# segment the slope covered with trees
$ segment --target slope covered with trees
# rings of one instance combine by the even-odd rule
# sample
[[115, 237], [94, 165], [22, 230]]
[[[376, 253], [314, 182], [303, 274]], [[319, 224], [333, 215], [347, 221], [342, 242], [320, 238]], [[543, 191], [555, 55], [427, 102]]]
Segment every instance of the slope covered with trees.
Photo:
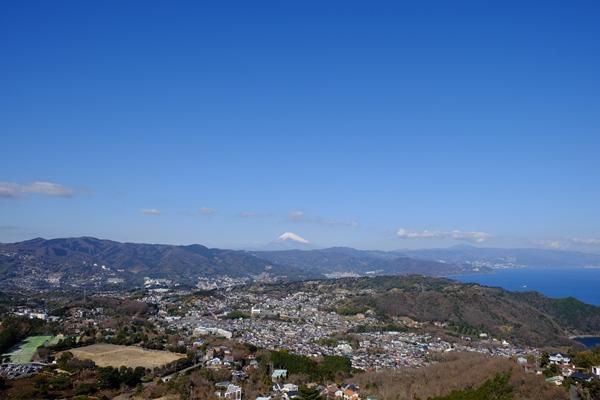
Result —
[[600, 331], [600, 308], [583, 303], [575, 299], [551, 299], [536, 293], [520, 293], [474, 284], [465, 284], [446, 279], [416, 276], [406, 277], [383, 277], [348, 279], [325, 283], [348, 289], [357, 295], [352, 296], [345, 306], [359, 309], [370, 308], [384, 318], [409, 317], [417, 321], [446, 322], [451, 327], [468, 327], [472, 330], [489, 334], [516, 343], [539, 346], [571, 344], [568, 336], [576, 334], [593, 334]]
[[207, 278], [221, 276], [251, 278], [266, 275], [273, 277], [293, 279], [301, 279], [321, 276], [259, 258], [243, 251], [210, 248], [200, 245], [190, 245], [184, 246], [153, 244], [124, 243], [87, 237], [45, 240], [41, 238], [17, 243], [0, 244], [0, 284], [5, 287], [20, 287], [31, 288], [48, 286], [51, 278], [62, 284], [81, 286], [91, 285], [97, 282], [105, 282], [110, 278], [122, 279], [125, 284], [140, 284], [145, 276], [156, 278], [165, 278], [185, 284], [195, 284], [199, 277]]
[[365, 394], [371, 394], [382, 400], [472, 400], [523, 400], [527, 399], [546, 400], [566, 400], [570, 397], [564, 388], [546, 384], [541, 376], [526, 373], [515, 365], [514, 360], [487, 357], [481, 354], [463, 353], [453, 353], [442, 356], [437, 363], [421, 369], [388, 370], [368, 372], [355, 375], [350, 381], [360, 386]]

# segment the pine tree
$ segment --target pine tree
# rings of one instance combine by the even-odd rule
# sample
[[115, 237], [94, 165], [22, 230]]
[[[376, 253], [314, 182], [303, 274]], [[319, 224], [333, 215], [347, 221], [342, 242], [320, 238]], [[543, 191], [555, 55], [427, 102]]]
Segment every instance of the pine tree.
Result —
[[322, 397], [317, 389], [315, 389], [304, 387], [300, 387], [299, 390], [300, 399], [303, 400], [324, 400], [324, 398]]

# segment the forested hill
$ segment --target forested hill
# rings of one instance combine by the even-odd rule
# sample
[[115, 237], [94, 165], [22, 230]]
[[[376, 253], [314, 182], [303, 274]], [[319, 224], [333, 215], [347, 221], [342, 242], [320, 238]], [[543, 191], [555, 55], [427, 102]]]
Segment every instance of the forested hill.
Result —
[[356, 295], [349, 297], [351, 306], [368, 307], [384, 317], [397, 317], [406, 316], [418, 321], [447, 322], [454, 326], [469, 327], [515, 343], [539, 346], [569, 344], [568, 336], [576, 334], [598, 334], [600, 330], [600, 307], [589, 305], [572, 298], [562, 299], [553, 299], [534, 292], [523, 293], [511, 292], [498, 288], [487, 287], [474, 284], [465, 284], [447, 279], [416, 276], [398, 277], [349, 278], [323, 282], [327, 290], [344, 289]]
[[224, 276], [243, 278], [269, 277], [274, 278], [303, 279], [318, 276], [293, 267], [282, 265], [256, 257], [244, 251], [210, 248], [200, 245], [189, 245], [185, 246], [154, 244], [124, 243], [87, 237], [44, 240], [40, 238], [17, 243], [0, 244], [0, 284], [6, 287], [10, 286], [28, 288], [43, 287], [48, 284], [57, 282], [63, 285], [84, 286], [96, 283], [101, 284], [112, 279], [122, 280], [126, 284], [139, 285], [145, 276], [170, 279], [176, 282], [194, 284], [199, 277], [206, 278]]

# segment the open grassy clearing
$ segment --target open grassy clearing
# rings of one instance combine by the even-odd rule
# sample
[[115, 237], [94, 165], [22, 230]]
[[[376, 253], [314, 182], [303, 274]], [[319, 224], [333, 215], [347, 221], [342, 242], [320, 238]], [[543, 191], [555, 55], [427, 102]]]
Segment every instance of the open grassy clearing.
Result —
[[83, 347], [69, 350], [75, 357], [82, 360], [87, 359], [94, 361], [97, 366], [104, 367], [111, 366], [117, 368], [123, 366], [134, 368], [136, 367], [153, 368], [162, 366], [187, 356], [166, 351], [150, 350], [134, 346], [127, 346], [108, 344], [95, 344]]
[[48, 342], [48, 343], [52, 344], [54, 340], [55, 336], [30, 336], [21, 343], [18, 349], [11, 353], [10, 362], [21, 364], [27, 363], [31, 361], [38, 347], [43, 345]]

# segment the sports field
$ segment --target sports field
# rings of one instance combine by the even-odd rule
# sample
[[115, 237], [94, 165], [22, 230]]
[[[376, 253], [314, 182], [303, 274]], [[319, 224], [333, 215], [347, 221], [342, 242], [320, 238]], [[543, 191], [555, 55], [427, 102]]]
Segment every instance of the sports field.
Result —
[[18, 349], [11, 353], [10, 361], [14, 363], [22, 364], [30, 362], [38, 347], [43, 345], [47, 342], [52, 343], [54, 339], [54, 336], [30, 336], [21, 343]]
[[134, 368], [138, 367], [150, 368], [159, 367], [179, 359], [187, 357], [184, 355], [166, 351], [150, 350], [134, 346], [127, 346], [108, 344], [96, 344], [88, 346], [67, 350], [80, 360], [88, 359], [94, 361], [97, 366], [104, 367], [111, 366], [117, 368], [123, 366]]

